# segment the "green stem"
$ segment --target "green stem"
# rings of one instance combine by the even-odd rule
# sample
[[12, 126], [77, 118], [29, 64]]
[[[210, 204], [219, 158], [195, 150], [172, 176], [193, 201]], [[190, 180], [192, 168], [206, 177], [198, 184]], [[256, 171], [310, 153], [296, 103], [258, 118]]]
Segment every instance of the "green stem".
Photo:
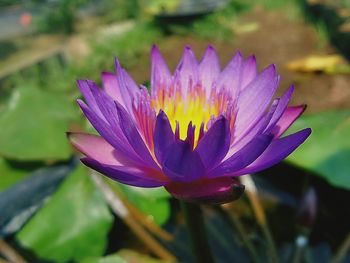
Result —
[[196, 263], [215, 263], [209, 246], [205, 228], [204, 218], [200, 207], [198, 204], [190, 203], [181, 200], [181, 203], [185, 218], [187, 226], [190, 236], [192, 244], [193, 251], [196, 258]]

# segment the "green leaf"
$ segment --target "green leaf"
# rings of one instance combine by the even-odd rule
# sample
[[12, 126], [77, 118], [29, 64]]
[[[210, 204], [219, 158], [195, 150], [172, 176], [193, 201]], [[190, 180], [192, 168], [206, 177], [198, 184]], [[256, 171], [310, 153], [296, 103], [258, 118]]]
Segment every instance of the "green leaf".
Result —
[[57, 191], [44, 206], [24, 227], [16, 237], [23, 246], [34, 251], [39, 257], [57, 262], [78, 261], [88, 257], [98, 257], [103, 254], [107, 244], [107, 235], [113, 221], [113, 217], [101, 193], [95, 186], [88, 175], [87, 170], [80, 165], [64, 182]]
[[[168, 199], [163, 197], [166, 197], [165, 190], [157, 189], [159, 190], [153, 190], [149, 191], [149, 189], [140, 188], [132, 187], [124, 185], [119, 185], [128, 200], [144, 213], [152, 218], [156, 224], [161, 225], [165, 223], [169, 219], [170, 213], [170, 205]], [[148, 194], [144, 193], [148, 192]]]
[[123, 249], [119, 251], [118, 252], [118, 253], [99, 258], [89, 258], [82, 261], [81, 263], [126, 263], [130, 262], [145, 263], [164, 263], [169, 261], [165, 261], [157, 259], [152, 258], [146, 255], [141, 254], [132, 250], [127, 249]]
[[56, 93], [50, 93], [47, 91], [31, 87], [24, 87], [15, 90], [11, 97], [6, 110], [0, 113], [0, 154], [10, 159], [14, 159], [24, 161], [51, 160], [60, 160], [70, 158], [71, 150], [66, 138], [65, 133], [68, 129], [69, 122], [75, 120], [77, 115], [77, 111], [73, 103], [61, 95]]
[[136, 187], [125, 185], [122, 187], [127, 189], [127, 191], [133, 192], [141, 197], [149, 198], [154, 199], [170, 198], [171, 196], [163, 187], [151, 188], [146, 188]]
[[16, 169], [15, 167], [11, 166], [9, 162], [6, 160], [2, 158], [0, 158], [0, 191], [1, 191], [7, 188], [17, 182], [23, 179], [29, 172], [28, 170], [24, 169]]
[[302, 146], [291, 155], [288, 160], [297, 165], [315, 172], [326, 179], [332, 185], [350, 190], [350, 168], [349, 164], [350, 156], [350, 111], [333, 111], [304, 116], [297, 120], [289, 130], [288, 133], [292, 133], [297, 131], [306, 127], [311, 127], [313, 131], [311, 135]]
[[82, 261], [81, 263], [129, 263], [126, 260], [119, 256], [120, 255], [114, 254], [116, 255], [110, 255], [105, 257], [97, 258], [89, 258]]

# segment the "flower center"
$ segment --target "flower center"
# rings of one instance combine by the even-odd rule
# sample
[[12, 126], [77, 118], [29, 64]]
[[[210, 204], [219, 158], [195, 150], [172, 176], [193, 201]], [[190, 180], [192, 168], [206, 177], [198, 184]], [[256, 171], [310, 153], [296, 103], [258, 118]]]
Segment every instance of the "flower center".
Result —
[[169, 119], [173, 131], [175, 132], [177, 123], [179, 127], [179, 137], [182, 139], [186, 139], [187, 135], [187, 129], [190, 122], [195, 126], [195, 135], [194, 137], [195, 145], [198, 140], [200, 132], [200, 128], [203, 123], [204, 132], [208, 129], [207, 125], [211, 118], [215, 118], [228, 109], [230, 99], [226, 92], [218, 92], [212, 91], [208, 99], [204, 89], [199, 85], [198, 85], [184, 96], [180, 91], [175, 92], [175, 95], [165, 94], [164, 90], [159, 90], [157, 95], [152, 101], [152, 106], [158, 113], [161, 108], [165, 112]]

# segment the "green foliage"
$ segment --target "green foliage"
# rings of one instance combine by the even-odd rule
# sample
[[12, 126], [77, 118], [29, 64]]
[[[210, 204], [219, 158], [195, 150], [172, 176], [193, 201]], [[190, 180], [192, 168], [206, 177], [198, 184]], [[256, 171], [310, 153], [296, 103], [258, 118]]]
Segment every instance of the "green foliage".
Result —
[[60, 187], [44, 206], [24, 227], [16, 236], [18, 241], [25, 247], [35, 252], [41, 258], [58, 262], [79, 261], [88, 257], [96, 257], [100, 256], [104, 253], [107, 243], [107, 235], [112, 223], [113, 218], [102, 195], [92, 182], [84, 167], [79, 166], [63, 183]]
[[7, 108], [0, 114], [0, 154], [8, 158], [25, 161], [52, 160], [57, 160], [68, 159], [71, 154], [71, 150], [66, 138], [65, 133], [68, 129], [69, 122], [77, 120], [77, 110], [73, 102], [68, 100], [60, 94], [53, 93], [28, 86], [14, 91], [8, 103]]
[[119, 251], [118, 252], [118, 253], [99, 258], [89, 258], [85, 260], [84, 260], [80, 263], [126, 263], [130, 262], [151, 263], [164, 263], [169, 261], [158, 260], [160, 259], [155, 259], [145, 255], [136, 252], [131, 250], [124, 249]]
[[231, 1], [225, 8], [221, 10], [208, 15], [202, 19], [198, 20], [193, 23], [193, 32], [199, 36], [206, 38], [212, 39], [213, 38], [219, 40], [230, 40], [233, 36], [232, 24], [239, 13], [243, 12], [249, 9], [249, 5], [242, 1]]
[[333, 112], [327, 112], [304, 116], [299, 119], [289, 130], [288, 133], [291, 133], [306, 127], [311, 127], [313, 131], [310, 137], [301, 147], [288, 158], [288, 160], [297, 165], [315, 172], [327, 180], [332, 185], [350, 190], [350, 168], [349, 164], [350, 156], [350, 111], [335, 111]]
[[144, 213], [149, 216], [154, 220], [156, 224], [161, 225], [167, 222], [170, 216], [170, 205], [168, 200], [169, 194], [162, 188], [152, 189], [148, 189], [132, 187], [124, 185], [120, 185], [120, 187], [127, 198], [127, 199], [137, 207]]
[[82, 261], [81, 263], [128, 263], [127, 261], [118, 255], [117, 254], [115, 255], [110, 255], [105, 257], [97, 258], [89, 258]]
[[82, 70], [90, 76], [91, 69], [99, 74], [101, 70], [113, 69], [113, 56], [117, 57], [122, 64], [123, 67], [130, 67], [137, 64], [139, 61], [139, 57], [143, 54], [148, 53], [152, 44], [159, 41], [162, 37], [161, 32], [150, 23], [143, 23], [141, 24], [137, 24], [134, 28], [120, 36], [116, 37], [114, 36], [108, 37], [102, 41], [95, 43], [91, 57], [86, 61], [90, 61]]
[[103, 9], [104, 10], [100, 10], [104, 13], [104, 20], [107, 22], [114, 22], [129, 19], [137, 19], [140, 11], [140, 7], [138, 3], [140, 1], [136, 0], [104, 0]]
[[39, 32], [53, 33], [60, 32], [67, 34], [70, 34], [74, 32], [74, 24], [76, 20], [76, 16], [77, 8], [86, 2], [86, 0], [61, 0], [57, 2], [57, 6], [51, 7], [47, 7], [45, 11], [44, 10], [44, 15], [40, 18], [37, 24]]
[[10, 164], [8, 160], [1, 158], [0, 159], [0, 179], [1, 177], [0, 184], [0, 192], [10, 186], [24, 178], [28, 173], [28, 170], [24, 169], [17, 169]]

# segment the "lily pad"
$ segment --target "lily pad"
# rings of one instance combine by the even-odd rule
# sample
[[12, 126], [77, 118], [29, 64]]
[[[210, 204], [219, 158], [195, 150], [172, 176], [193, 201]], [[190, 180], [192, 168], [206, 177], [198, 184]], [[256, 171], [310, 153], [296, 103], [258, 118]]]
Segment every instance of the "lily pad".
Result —
[[126, 186], [124, 185], [119, 185], [128, 200], [145, 214], [152, 218], [156, 224], [161, 225], [167, 222], [170, 216], [170, 206], [169, 201], [167, 197], [166, 191], [160, 188], [158, 189], [154, 189], [149, 191], [149, 189], [141, 191], [140, 188]]
[[350, 167], [349, 163], [350, 157], [350, 111], [334, 111], [330, 112], [326, 112], [304, 116], [297, 120], [290, 129], [289, 134], [306, 127], [312, 127], [312, 134], [301, 147], [294, 152], [288, 159], [291, 162], [299, 166], [312, 171], [326, 179], [331, 184], [337, 187], [344, 188], [350, 190]]
[[1, 213], [0, 220], [0, 237], [7, 236], [17, 232], [32, 216], [43, 204], [47, 199], [59, 186], [66, 176], [74, 170], [76, 166], [76, 161], [74, 159], [69, 163], [42, 168], [32, 173], [28, 172], [29, 174], [26, 178], [8, 188], [0, 193], [0, 209]]
[[152, 263], [164, 263], [169, 261], [165, 261], [157, 259], [152, 258], [146, 255], [141, 254], [135, 251], [127, 249], [123, 249], [119, 251], [118, 252], [118, 253], [99, 258], [89, 258], [85, 260], [84, 260], [80, 263], [124, 263], [133, 262]]
[[77, 110], [72, 102], [60, 94], [55, 93], [28, 86], [15, 90], [10, 99], [6, 109], [0, 113], [0, 154], [10, 159], [25, 161], [29, 161], [48, 160], [47, 161], [68, 159], [71, 153], [71, 149], [64, 134], [68, 129], [69, 122], [76, 120]]
[[17, 236], [18, 241], [25, 247], [33, 251], [41, 258], [58, 262], [80, 261], [85, 258], [90, 257], [99, 257], [104, 253], [107, 243], [107, 235], [113, 221], [113, 217], [101, 193], [95, 186], [88, 175], [85, 167], [79, 166], [63, 183], [60, 187], [44, 206], [24, 227]]
[[17, 169], [14, 167], [12, 167], [8, 161], [2, 158], [0, 158], [0, 179], [1, 177], [0, 184], [0, 192], [4, 190], [10, 186], [26, 177], [28, 173], [28, 171], [24, 169]]

